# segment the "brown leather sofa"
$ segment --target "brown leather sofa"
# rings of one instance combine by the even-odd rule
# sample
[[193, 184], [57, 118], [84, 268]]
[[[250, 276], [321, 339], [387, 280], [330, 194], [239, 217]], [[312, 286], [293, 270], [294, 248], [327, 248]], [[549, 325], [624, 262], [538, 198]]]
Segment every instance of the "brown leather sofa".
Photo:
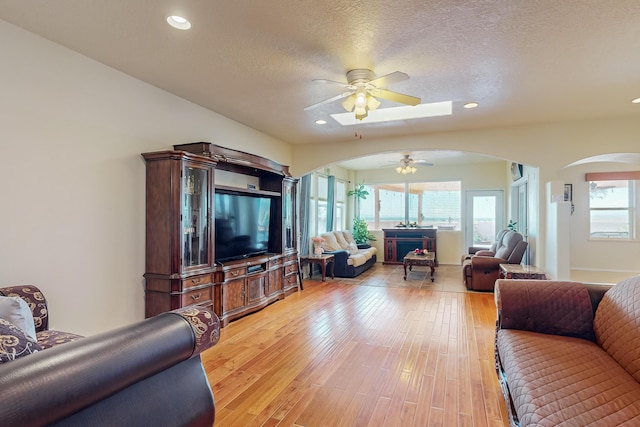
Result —
[[516, 232], [506, 229], [500, 231], [497, 236], [496, 241], [489, 250], [481, 249], [473, 247], [469, 248], [469, 254], [463, 257], [463, 266], [462, 270], [464, 282], [468, 290], [485, 291], [493, 291], [495, 282], [500, 277], [500, 272], [499, 265], [504, 263], [517, 264], [521, 262], [527, 247], [527, 242], [523, 240], [523, 236]]
[[215, 418], [215, 407], [212, 393], [200, 357], [201, 352], [217, 343], [220, 335], [220, 324], [216, 314], [205, 308], [192, 305], [107, 332], [88, 337], [47, 330], [41, 321], [49, 319], [46, 301], [38, 288], [29, 285], [0, 288], [0, 296], [20, 296], [24, 294], [29, 306], [34, 312], [34, 322], [42, 328], [38, 331], [38, 343], [43, 342], [42, 349], [34, 353], [0, 364], [0, 389], [3, 393], [0, 408], [0, 426], [131, 426], [138, 425], [161, 426], [212, 426]]
[[511, 425], [530, 426], [587, 426], [640, 425], [640, 275], [613, 286], [554, 281], [524, 280], [497, 280], [495, 294], [498, 316], [496, 339], [496, 367], [509, 412]]

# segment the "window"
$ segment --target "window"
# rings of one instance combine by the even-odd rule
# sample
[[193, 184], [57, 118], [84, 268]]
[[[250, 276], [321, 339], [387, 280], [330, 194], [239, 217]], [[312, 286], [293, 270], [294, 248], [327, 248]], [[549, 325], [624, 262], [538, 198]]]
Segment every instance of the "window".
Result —
[[[379, 216], [374, 228], [387, 228], [395, 226], [401, 222], [405, 222], [405, 184], [388, 184], [374, 187], [374, 192], [377, 192], [377, 196], [379, 209]], [[375, 193], [370, 192], [368, 199]]]
[[[328, 198], [328, 176], [319, 172], [312, 173], [310, 193], [310, 206], [309, 231], [312, 237], [327, 232]], [[333, 228], [336, 230], [346, 230], [346, 223], [347, 181], [335, 179], [334, 219]]]
[[419, 203], [418, 218], [413, 220], [420, 224], [436, 225], [439, 229], [461, 229], [461, 182], [456, 181], [452, 182], [443, 182], [410, 184], [411, 194], [416, 196], [417, 202]]
[[627, 180], [603, 180], [589, 182], [590, 237], [600, 239], [634, 239], [635, 216], [634, 207], [635, 181]]
[[370, 229], [377, 229], [393, 227], [401, 223], [406, 224], [407, 222], [421, 226], [434, 226], [442, 229], [461, 230], [461, 182], [456, 180], [451, 182], [431, 182], [404, 184], [385, 184], [365, 186], [370, 196], [359, 202], [359, 209], [360, 217], [366, 221]]

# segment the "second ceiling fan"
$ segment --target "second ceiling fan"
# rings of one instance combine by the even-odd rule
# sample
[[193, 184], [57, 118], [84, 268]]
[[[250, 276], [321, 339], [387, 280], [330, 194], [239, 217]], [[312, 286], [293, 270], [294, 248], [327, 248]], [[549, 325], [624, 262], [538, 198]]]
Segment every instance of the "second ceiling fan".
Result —
[[376, 98], [380, 98], [408, 105], [414, 106], [420, 104], [420, 98], [391, 91], [385, 88], [391, 84], [409, 79], [408, 74], [398, 71], [374, 79], [374, 72], [368, 69], [355, 69], [347, 72], [347, 84], [325, 79], [314, 79], [314, 81], [341, 86], [348, 90], [341, 94], [304, 108], [305, 111], [345, 98], [341, 105], [349, 112], [354, 111], [357, 119], [361, 120], [367, 116], [369, 111], [372, 111], [379, 107], [380, 103]]
[[404, 154], [402, 159], [400, 161], [400, 165], [395, 168], [396, 172], [400, 174], [413, 174], [417, 172], [416, 165], [433, 166], [434, 164], [422, 159], [415, 160], [409, 156], [411, 154]]

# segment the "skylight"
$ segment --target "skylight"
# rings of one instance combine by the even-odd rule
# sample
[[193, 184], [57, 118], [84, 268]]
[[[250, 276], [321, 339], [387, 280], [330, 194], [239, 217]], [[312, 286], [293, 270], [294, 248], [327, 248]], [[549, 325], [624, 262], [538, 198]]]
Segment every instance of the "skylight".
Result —
[[360, 124], [375, 123], [431, 117], [452, 115], [452, 101], [445, 101], [436, 103], [422, 104], [414, 106], [406, 106], [377, 109], [373, 111], [369, 111], [368, 116], [362, 120], [357, 120], [353, 113], [346, 113], [330, 114], [331, 117], [343, 126], [348, 126]]

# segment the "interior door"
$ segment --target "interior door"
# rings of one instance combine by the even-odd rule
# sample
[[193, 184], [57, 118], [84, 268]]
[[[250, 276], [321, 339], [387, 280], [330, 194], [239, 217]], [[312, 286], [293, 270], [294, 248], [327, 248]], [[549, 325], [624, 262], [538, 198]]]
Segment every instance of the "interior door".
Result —
[[465, 248], [472, 246], [484, 246], [489, 247], [495, 240], [497, 231], [504, 227], [504, 194], [502, 190], [478, 190], [465, 192]]

